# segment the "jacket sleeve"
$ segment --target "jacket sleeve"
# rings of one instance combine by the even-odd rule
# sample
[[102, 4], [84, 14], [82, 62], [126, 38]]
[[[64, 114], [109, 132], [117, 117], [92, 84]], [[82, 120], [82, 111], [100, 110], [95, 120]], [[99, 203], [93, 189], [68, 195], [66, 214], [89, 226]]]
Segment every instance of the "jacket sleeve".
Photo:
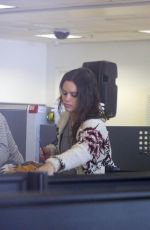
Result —
[[[111, 148], [107, 130], [105, 126], [101, 124], [95, 122], [93, 126], [91, 123], [86, 124], [83, 129], [83, 127], [78, 130], [77, 137], [77, 143], [74, 145], [68, 150], [58, 156], [59, 160], [60, 159], [64, 166], [64, 170], [68, 170], [81, 166], [89, 165], [90, 162], [97, 165], [96, 167], [100, 168], [102, 166], [113, 164], [113, 162], [111, 158]], [[58, 165], [58, 161], [54, 160], [52, 160], [52, 164], [54, 164], [54, 168], [58, 170], [59, 169]], [[46, 160], [51, 162], [51, 159]]]
[[[78, 144], [73, 145], [70, 149], [59, 155], [58, 156], [62, 161], [63, 162], [65, 167], [64, 170], [69, 170], [85, 164], [92, 159], [92, 155], [89, 153], [87, 145], [82, 143], [83, 144], [76, 143]], [[57, 168], [58, 170], [58, 162], [50, 158], [45, 162], [48, 162], [52, 160], [53, 165], [54, 163], [54, 168]]]
[[1, 113], [0, 116], [0, 166], [1, 166], [7, 163], [17, 164], [22, 163], [24, 162], [23, 158], [21, 154], [18, 149], [18, 147], [15, 142], [6, 120], [4, 116]]
[[[77, 143], [74, 145], [68, 150], [58, 156], [61, 160], [63, 163], [65, 167], [64, 170], [69, 170], [85, 164], [95, 158], [95, 159], [99, 157], [99, 151], [102, 147], [103, 143], [103, 139], [99, 131], [99, 130], [96, 129], [96, 127], [86, 127], [88, 128], [80, 129], [77, 135]], [[58, 170], [58, 161], [56, 166], [55, 164], [56, 160], [52, 162], [54, 164], [54, 168], [57, 168]], [[50, 159], [46, 161], [51, 161], [51, 159]]]

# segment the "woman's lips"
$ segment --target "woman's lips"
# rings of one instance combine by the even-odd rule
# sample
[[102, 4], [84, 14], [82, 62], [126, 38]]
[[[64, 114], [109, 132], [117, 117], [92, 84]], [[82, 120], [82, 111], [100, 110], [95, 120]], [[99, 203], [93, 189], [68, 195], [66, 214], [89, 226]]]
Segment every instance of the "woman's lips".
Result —
[[64, 104], [64, 107], [67, 108], [71, 108], [73, 106], [69, 104]]

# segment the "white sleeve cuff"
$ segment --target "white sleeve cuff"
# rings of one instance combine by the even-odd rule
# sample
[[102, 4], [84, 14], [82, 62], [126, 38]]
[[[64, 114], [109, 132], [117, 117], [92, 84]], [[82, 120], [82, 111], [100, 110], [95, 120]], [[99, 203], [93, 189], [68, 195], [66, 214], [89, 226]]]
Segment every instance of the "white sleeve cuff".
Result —
[[52, 163], [53, 167], [54, 167], [54, 171], [55, 173], [59, 171], [60, 165], [60, 163], [58, 159], [54, 158], [49, 158], [46, 160], [46, 164], [48, 162]]

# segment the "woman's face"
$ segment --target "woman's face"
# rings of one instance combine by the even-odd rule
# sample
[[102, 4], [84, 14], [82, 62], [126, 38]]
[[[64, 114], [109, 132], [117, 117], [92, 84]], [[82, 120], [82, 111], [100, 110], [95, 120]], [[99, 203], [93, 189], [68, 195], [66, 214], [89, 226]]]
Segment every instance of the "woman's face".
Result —
[[70, 112], [74, 112], [76, 110], [78, 101], [78, 94], [76, 85], [71, 81], [65, 81], [62, 88], [61, 92], [62, 98], [63, 103], [66, 111]]

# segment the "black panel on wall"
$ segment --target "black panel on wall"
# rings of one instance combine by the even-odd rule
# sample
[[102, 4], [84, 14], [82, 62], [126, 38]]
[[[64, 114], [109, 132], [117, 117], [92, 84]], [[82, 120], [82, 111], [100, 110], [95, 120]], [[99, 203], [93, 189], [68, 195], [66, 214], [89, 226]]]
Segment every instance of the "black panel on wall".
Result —
[[83, 67], [85, 67], [91, 69], [94, 73], [97, 79], [98, 83], [99, 90], [100, 94], [101, 102], [105, 104], [105, 114], [107, 117], [108, 118], [114, 117], [116, 115], [117, 107], [117, 90], [116, 81], [115, 83], [117, 76], [117, 66], [115, 63], [107, 61], [96, 61], [92, 62], [87, 62], [83, 63]]
[[148, 126], [107, 126], [108, 132], [109, 130], [109, 134], [112, 150], [112, 157], [115, 163], [121, 170], [130, 171], [150, 171], [150, 127]]

